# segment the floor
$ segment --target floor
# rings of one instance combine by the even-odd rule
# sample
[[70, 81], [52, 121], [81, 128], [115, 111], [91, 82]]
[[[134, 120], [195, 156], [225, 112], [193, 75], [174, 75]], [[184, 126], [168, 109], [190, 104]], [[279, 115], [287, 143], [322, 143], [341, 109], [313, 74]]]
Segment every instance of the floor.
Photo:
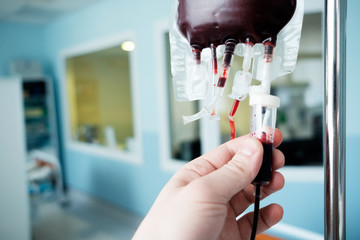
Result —
[[53, 202], [42, 203], [37, 209], [35, 216], [32, 222], [33, 240], [86, 240], [123, 240], [130, 239], [143, 218], [133, 213], [120, 208], [100, 200], [91, 197], [78, 191], [72, 190], [69, 194], [69, 203], [66, 207], [62, 207], [58, 204]]
[[[35, 216], [33, 217], [32, 226], [33, 240], [130, 240], [143, 218], [133, 213], [98, 199], [96, 199], [76, 190], [71, 190], [69, 194], [69, 201], [67, 206], [63, 207], [53, 201], [45, 202], [38, 206]], [[280, 239], [263, 234], [258, 236], [256, 240], [280, 240]], [[323, 237], [319, 238], [311, 238], [291, 238], [294, 239], [323, 239]]]

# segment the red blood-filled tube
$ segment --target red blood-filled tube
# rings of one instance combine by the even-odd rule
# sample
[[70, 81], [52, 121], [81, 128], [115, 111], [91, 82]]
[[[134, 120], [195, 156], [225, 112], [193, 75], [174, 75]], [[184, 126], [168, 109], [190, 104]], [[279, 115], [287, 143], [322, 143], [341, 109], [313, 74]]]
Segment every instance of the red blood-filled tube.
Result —
[[217, 59], [216, 46], [215, 44], [211, 44], [210, 47], [211, 48], [212, 62], [213, 73], [215, 76], [218, 72]]
[[236, 137], [236, 130], [235, 123], [233, 118], [238, 108], [240, 102], [239, 100], [235, 100], [233, 104], [230, 112], [229, 115], [230, 133], [231, 131], [230, 136], [230, 140], [235, 139]]
[[279, 99], [278, 97], [266, 94], [257, 94], [250, 97], [250, 105], [252, 106], [251, 115], [251, 125], [250, 132], [251, 136], [256, 137], [262, 143], [264, 152], [263, 155], [263, 159], [261, 167], [256, 177], [253, 182], [253, 184], [258, 185], [266, 185], [270, 183], [272, 172], [272, 157], [274, 137], [275, 130], [276, 116], [276, 111], [279, 104]]
[[223, 60], [221, 75], [220, 76], [217, 85], [218, 87], [223, 88], [225, 85], [226, 81], [228, 77], [228, 73], [230, 70], [233, 59], [233, 56], [237, 42], [234, 40], [227, 40], [225, 46], [226, 44], [225, 52]]

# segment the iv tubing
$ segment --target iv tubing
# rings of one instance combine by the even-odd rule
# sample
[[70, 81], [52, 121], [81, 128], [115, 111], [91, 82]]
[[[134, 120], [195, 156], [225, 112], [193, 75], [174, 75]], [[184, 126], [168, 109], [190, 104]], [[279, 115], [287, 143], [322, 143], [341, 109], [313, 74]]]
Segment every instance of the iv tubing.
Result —
[[232, 106], [232, 108], [229, 114], [229, 120], [231, 133], [230, 136], [230, 140], [235, 139], [236, 137], [236, 129], [233, 117], [235, 114], [238, 108], [238, 106], [240, 102], [239, 100], [235, 100]]
[[[235, 51], [236, 44], [237, 44], [235, 40], [229, 40], [224, 44], [226, 44], [225, 53], [224, 55], [222, 67], [221, 74], [218, 80], [217, 85], [218, 88], [224, 88], [226, 81], [228, 77], [228, 73], [230, 70], [232, 64], [234, 51]], [[221, 94], [220, 97], [222, 95], [222, 91], [221, 90]]]
[[217, 58], [216, 48], [215, 44], [212, 43], [210, 47], [211, 47], [212, 63], [213, 70], [213, 74], [216, 75], [218, 73]]
[[272, 43], [268, 42], [264, 44], [264, 75], [262, 80], [261, 85], [266, 91], [269, 95], [270, 91], [270, 86], [272, 75], [272, 70], [273, 52], [274, 46]]
[[213, 80], [211, 88], [211, 101], [213, 101], [215, 95], [216, 79], [217, 81], [218, 71], [218, 66], [217, 57], [216, 48], [215, 44], [212, 43], [210, 47], [211, 48], [212, 64], [212, 76]]
[[250, 240], [255, 240], [257, 230], [258, 220], [259, 212], [260, 202], [261, 190], [261, 186], [260, 184], [256, 184], [255, 194], [254, 211], [254, 215], [252, 229], [251, 236]]
[[228, 73], [230, 70], [236, 45], [238, 43], [234, 40], [227, 40], [225, 44], [226, 46], [223, 61], [222, 67], [221, 74], [216, 85], [212, 102], [208, 108], [209, 113], [210, 111], [210, 116], [214, 116], [217, 115], [216, 107], [219, 100], [223, 93], [226, 81], [228, 77]]
[[[197, 120], [203, 117], [208, 116], [212, 119], [219, 119], [219, 116], [217, 112], [217, 105], [219, 100], [223, 93], [225, 84], [227, 79], [229, 70], [230, 70], [236, 45], [237, 45], [237, 41], [231, 39], [226, 41], [225, 45], [226, 45], [224, 57], [222, 67], [221, 75], [218, 80], [216, 85], [212, 88], [213, 90], [213, 95], [210, 104], [204, 107], [197, 113], [193, 115], [189, 116], [183, 116], [184, 124]], [[198, 51], [202, 52], [199, 49], [193, 48], [194, 59], [197, 61], [200, 60], [200, 65], [201, 61]]]
[[[230, 140], [235, 139], [236, 137], [236, 128], [235, 123], [233, 118], [237, 111], [240, 100], [235, 99], [232, 106], [231, 110], [228, 117], [229, 117], [230, 131]], [[244, 74], [248, 72], [251, 66], [251, 57], [252, 59], [251, 53], [253, 45], [253, 43], [249, 41], [247, 41], [246, 44], [246, 48], [243, 63], [243, 70]]]

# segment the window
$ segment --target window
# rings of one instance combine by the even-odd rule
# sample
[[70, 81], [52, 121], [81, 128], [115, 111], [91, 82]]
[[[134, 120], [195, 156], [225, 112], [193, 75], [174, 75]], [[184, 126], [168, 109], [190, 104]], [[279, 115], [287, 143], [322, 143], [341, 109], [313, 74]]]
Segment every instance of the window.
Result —
[[134, 88], [135, 84], [132, 78], [131, 56], [132, 54], [133, 44], [127, 41], [122, 41], [107, 47], [99, 48], [102, 44], [95, 44], [95, 50], [83, 51], [66, 54], [64, 58], [66, 78], [67, 106], [68, 115], [67, 119], [68, 127], [68, 139], [72, 146], [83, 148], [83, 150], [94, 150], [101, 154], [135, 153], [139, 153], [139, 137], [136, 121], [136, 100]]
[[323, 132], [322, 128], [323, 118], [323, 88], [324, 80], [322, 53], [322, 13], [305, 14], [304, 19], [297, 66], [294, 72], [275, 81], [272, 87], [273, 94], [279, 96], [281, 100], [281, 105], [278, 110], [277, 125], [282, 131], [284, 136], [284, 140], [279, 149], [282, 150], [287, 158], [286, 165], [322, 165], [323, 158], [322, 155], [322, 143]]

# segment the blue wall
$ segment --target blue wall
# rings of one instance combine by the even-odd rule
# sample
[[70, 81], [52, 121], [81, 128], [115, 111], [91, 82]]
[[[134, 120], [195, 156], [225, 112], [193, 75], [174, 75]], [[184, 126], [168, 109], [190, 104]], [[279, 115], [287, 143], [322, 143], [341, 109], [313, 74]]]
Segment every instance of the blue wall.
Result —
[[359, 90], [360, 92], [359, 70], [358, 57], [360, 53], [360, 48], [358, 42], [360, 38], [360, 27], [359, 29], [360, 17], [359, 13], [360, 7], [360, 2], [356, 0], [350, 0], [348, 3], [347, 37], [347, 119], [347, 152], [346, 150], [347, 158], [346, 169], [347, 173], [346, 178], [346, 199], [347, 235], [348, 239], [358, 239], [360, 235], [359, 222], [360, 224], [360, 214], [359, 203], [360, 193], [357, 178], [359, 176], [358, 171], [360, 168], [360, 160], [358, 151], [360, 144], [360, 127], [359, 120], [360, 116], [359, 107]]
[[[102, 158], [65, 148], [66, 161], [67, 181], [71, 186], [107, 200], [144, 215], [149, 208], [162, 187], [172, 174], [163, 171], [160, 167], [159, 139], [157, 99], [158, 88], [155, 69], [157, 64], [156, 57], [154, 35], [154, 25], [155, 21], [168, 18], [170, 7], [170, 1], [157, 0], [153, 1], [138, 0], [130, 1], [106, 0], [95, 4], [75, 13], [65, 16], [43, 27], [35, 27], [30, 25], [0, 24], [0, 74], [6, 74], [5, 66], [9, 60], [16, 58], [38, 59], [53, 67], [53, 73], [55, 84], [59, 89], [60, 77], [59, 55], [62, 50], [101, 38], [129, 31], [135, 31], [136, 56], [137, 74], [140, 81], [140, 99], [142, 140], [144, 155], [143, 164], [139, 166]], [[347, 230], [349, 239], [354, 239], [360, 235], [360, 230], [357, 226], [360, 212], [357, 206], [357, 200], [360, 196], [357, 187], [355, 170], [360, 168], [356, 150], [360, 143], [360, 126], [358, 122], [360, 112], [354, 111], [358, 106], [356, 101], [360, 83], [357, 78], [357, 59], [359, 55], [359, 47], [356, 40], [360, 38], [360, 31], [358, 27], [360, 16], [357, 12], [360, 8], [360, 2], [353, 0], [349, 0], [348, 27], [348, 58], [347, 130]], [[322, 183], [307, 184], [292, 182], [288, 182], [283, 190], [270, 198], [266, 203], [277, 202], [283, 205], [285, 209], [285, 214], [283, 222], [323, 234], [323, 196], [324, 188]], [[21, 39], [28, 39], [15, 42], [12, 38]]]
[[60, 81], [60, 74], [59, 53], [63, 50], [109, 36], [125, 33], [130, 31], [135, 32], [135, 41], [136, 49], [135, 54], [137, 74], [140, 84], [140, 102], [143, 155], [143, 165], [137, 166], [108, 159], [100, 158], [83, 153], [66, 149], [66, 167], [69, 184], [97, 196], [118, 204], [143, 215], [147, 212], [158, 193], [172, 174], [161, 171], [160, 167], [158, 122], [157, 103], [149, 99], [157, 99], [157, 80], [155, 71], [156, 53], [154, 49], [154, 23], [158, 20], [168, 19], [171, 4], [159, 0], [150, 2], [137, 0], [130, 3], [116, 0], [109, 0], [100, 2], [80, 11], [62, 18], [46, 26], [45, 35], [47, 55], [53, 60], [55, 80]]
[[2, 23], [0, 23], [0, 75], [9, 75], [9, 63], [15, 60], [29, 59], [42, 62], [45, 66], [46, 69], [48, 65], [47, 63], [44, 45], [44, 27], [31, 25]]
[[359, 77], [359, 68], [358, 59], [360, 52], [360, 48], [358, 42], [360, 38], [360, 28], [359, 30], [360, 17], [359, 13], [360, 7], [360, 2], [355, 0], [348, 0], [348, 8], [347, 31], [347, 100], [347, 136], [360, 137], [360, 128], [358, 119], [360, 118], [360, 112], [355, 109], [358, 109], [359, 97], [360, 84]]

